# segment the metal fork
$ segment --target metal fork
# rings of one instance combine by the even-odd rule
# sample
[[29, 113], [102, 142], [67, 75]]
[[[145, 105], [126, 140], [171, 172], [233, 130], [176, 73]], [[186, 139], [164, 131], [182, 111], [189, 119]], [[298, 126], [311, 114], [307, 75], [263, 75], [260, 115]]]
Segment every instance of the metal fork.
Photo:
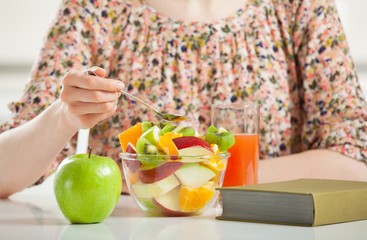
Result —
[[[137, 97], [126, 92], [122, 90], [121, 89], [120, 93], [126, 96], [139, 102], [152, 110], [161, 118], [167, 121], [172, 121], [176, 122], [185, 120], [189, 118], [190, 117], [186, 116], [175, 114], [164, 113], [159, 111], [144, 101]], [[87, 74], [89, 75], [93, 75], [99, 77], [95, 72], [91, 70], [87, 70]]]

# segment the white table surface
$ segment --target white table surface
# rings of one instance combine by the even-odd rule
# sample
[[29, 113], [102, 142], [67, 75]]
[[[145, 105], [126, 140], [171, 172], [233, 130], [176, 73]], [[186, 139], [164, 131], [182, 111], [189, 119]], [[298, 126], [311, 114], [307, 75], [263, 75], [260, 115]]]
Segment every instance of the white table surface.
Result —
[[315, 227], [304, 227], [227, 221], [215, 220], [216, 209], [212, 209], [200, 216], [188, 217], [152, 217], [147, 215], [136, 206], [130, 196], [122, 195], [113, 213], [103, 223], [79, 225], [69, 223], [63, 216], [58, 207], [52, 191], [52, 177], [42, 185], [30, 188], [15, 194], [6, 200], [0, 200], [0, 240], [33, 239], [56, 239], [60, 240], [71, 239], [89, 239], [118, 240], [122, 239], [137, 240], [147, 240], [151, 239], [164, 240], [198, 239], [202, 240], [235, 239], [244, 239], [259, 240], [263, 239], [296, 240], [342, 240], [367, 239], [367, 221], [361, 221]]

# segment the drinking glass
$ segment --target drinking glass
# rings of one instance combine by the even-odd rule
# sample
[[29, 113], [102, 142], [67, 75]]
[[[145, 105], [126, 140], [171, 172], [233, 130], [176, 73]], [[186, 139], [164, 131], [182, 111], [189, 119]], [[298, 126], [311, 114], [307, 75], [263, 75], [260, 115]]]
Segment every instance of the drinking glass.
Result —
[[226, 129], [234, 135], [235, 139], [235, 144], [228, 150], [231, 155], [228, 160], [223, 183], [223, 187], [249, 185], [258, 183], [258, 172], [259, 150], [259, 104], [247, 102], [242, 104], [233, 104], [213, 105], [212, 108], [211, 123], [217, 128], [222, 127]]

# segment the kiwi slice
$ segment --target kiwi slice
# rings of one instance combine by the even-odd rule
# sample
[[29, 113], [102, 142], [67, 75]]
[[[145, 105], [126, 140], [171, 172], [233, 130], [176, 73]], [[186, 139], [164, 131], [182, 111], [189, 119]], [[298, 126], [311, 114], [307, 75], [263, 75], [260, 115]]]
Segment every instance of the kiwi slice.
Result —
[[166, 122], [157, 122], [159, 123], [155, 123], [153, 124], [157, 126], [161, 129], [163, 129], [165, 126], [170, 125], [172, 125], [170, 123]]
[[143, 123], [142, 121], [142, 133], [144, 133], [152, 127], [154, 126], [153, 122], [148, 122], [144, 121]]
[[169, 124], [168, 124], [162, 128], [160, 134], [162, 137], [165, 133], [169, 132], [172, 132], [176, 127], [176, 126]]
[[181, 126], [178, 126], [174, 128], [171, 132], [176, 132], [177, 133], [183, 129], [185, 127]]
[[157, 146], [156, 146], [152, 144], [145, 138], [142, 137], [138, 139], [136, 146], [136, 150], [137, 154], [158, 155], [158, 150]]
[[160, 131], [161, 131], [159, 127], [157, 126], [152, 126], [152, 127], [148, 129], [148, 130], [144, 132], [140, 138], [144, 138], [150, 142], [152, 144], [156, 146], [158, 146], [158, 143], [160, 135]]
[[143, 122], [142, 123], [142, 133], [146, 132], [148, 130], [154, 126], [160, 127], [159, 128], [159, 129], [163, 129], [165, 126], [170, 125], [172, 125], [166, 122], [153, 122], [145, 121]]
[[196, 136], [196, 130], [194, 128], [188, 127], [184, 127], [182, 128], [178, 131], [177, 132], [177, 133], [181, 133], [183, 137], [184, 136]]
[[224, 152], [231, 148], [235, 142], [235, 138], [234, 138], [233, 134], [229, 133], [226, 129], [222, 128], [217, 129], [216, 127], [212, 126], [210, 126], [206, 132], [204, 140], [210, 143], [211, 144], [217, 144], [220, 151], [220, 152]]
[[[137, 159], [143, 164], [151, 166], [155, 166], [161, 164], [163, 160], [164, 160], [162, 156], [159, 156], [164, 153], [156, 146], [152, 144], [145, 138], [142, 137], [138, 139], [136, 146], [136, 151], [138, 155]], [[143, 156], [138, 156], [141, 155]]]

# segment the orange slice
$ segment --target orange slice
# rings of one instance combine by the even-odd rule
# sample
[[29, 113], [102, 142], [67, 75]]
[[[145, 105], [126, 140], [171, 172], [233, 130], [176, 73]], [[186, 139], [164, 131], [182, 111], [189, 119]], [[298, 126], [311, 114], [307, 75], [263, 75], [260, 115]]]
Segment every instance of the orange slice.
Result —
[[212, 181], [208, 181], [207, 183], [202, 186], [198, 188], [194, 188], [190, 186], [186, 185], [182, 185], [182, 186], [179, 193], [179, 205], [181, 210], [185, 212], [194, 212], [199, 210], [203, 208], [210, 200], [213, 197], [215, 188], [215, 183]]
[[206, 166], [210, 168], [210, 169], [215, 171], [216, 173], [222, 171], [226, 166], [226, 162], [224, 160], [216, 159], [217, 156], [214, 156], [214, 157], [208, 160], [209, 161], [201, 162]]
[[142, 123], [139, 123], [121, 133], [119, 136], [119, 139], [123, 152], [125, 152], [128, 144], [129, 142], [133, 144], [135, 146], [138, 140], [142, 134]]
[[173, 132], [168, 132], [161, 136], [160, 136], [159, 140], [159, 144], [162, 150], [168, 155], [179, 155], [178, 150], [174, 143], [173, 143], [172, 139], [183, 136], [181, 134]]
[[219, 154], [220, 153], [219, 148], [217, 144], [211, 144], [211, 147], [214, 153], [210, 158], [209, 160], [201, 162], [203, 164], [213, 170], [217, 173], [224, 169], [226, 167], [226, 163], [223, 159], [222, 161], [220, 156], [215, 156], [215, 154]]
[[135, 183], [139, 180], [138, 174], [137, 173], [133, 173], [129, 171], [128, 171], [126, 175], [127, 179], [128, 180], [130, 185], [134, 184]]
[[220, 153], [219, 148], [217, 144], [211, 144], [211, 148], [212, 148], [214, 154], [219, 154]]

